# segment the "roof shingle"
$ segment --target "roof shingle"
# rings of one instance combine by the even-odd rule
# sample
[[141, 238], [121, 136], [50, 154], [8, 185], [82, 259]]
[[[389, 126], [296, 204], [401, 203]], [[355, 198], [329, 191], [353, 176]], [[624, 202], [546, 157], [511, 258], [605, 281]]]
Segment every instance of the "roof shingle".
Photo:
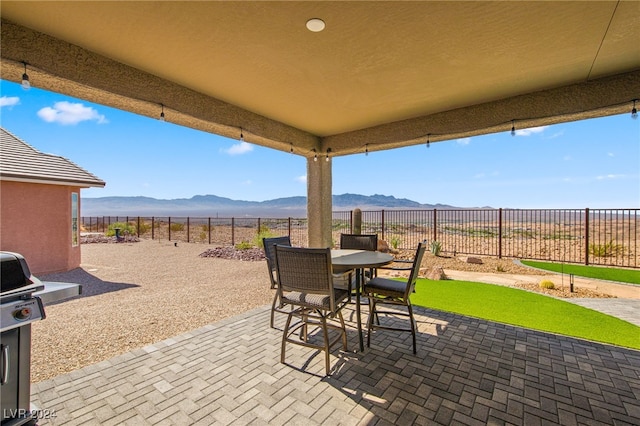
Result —
[[49, 184], [68, 185], [83, 187], [105, 187], [105, 182], [67, 159], [56, 155], [42, 153], [1, 127], [0, 129], [0, 180], [29, 181]]

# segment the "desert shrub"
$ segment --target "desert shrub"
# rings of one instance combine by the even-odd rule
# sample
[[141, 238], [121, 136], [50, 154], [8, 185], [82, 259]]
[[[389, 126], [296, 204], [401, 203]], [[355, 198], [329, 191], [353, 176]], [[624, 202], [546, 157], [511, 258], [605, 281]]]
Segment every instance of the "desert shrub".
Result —
[[261, 224], [261, 225], [258, 232], [254, 238], [253, 241], [253, 245], [260, 248], [263, 248], [263, 238], [270, 238], [278, 236], [272, 232], [266, 225]]
[[441, 242], [437, 241], [432, 241], [430, 247], [430, 252], [436, 256], [439, 256], [442, 248], [442, 246]]
[[203, 231], [201, 231], [199, 235], [200, 240], [204, 240], [203, 241], [207, 240], [208, 235], [207, 232]]
[[612, 243], [614, 242], [611, 239], [608, 243], [604, 244], [589, 244], [589, 253], [594, 256], [599, 257], [610, 257], [615, 256], [619, 254], [624, 254], [624, 246]]
[[395, 236], [393, 236], [390, 240], [391, 245], [393, 249], [398, 249], [398, 247], [401, 241], [399, 237]]
[[552, 281], [548, 280], [543, 280], [539, 283], [539, 287], [545, 289], [554, 289], [555, 287], [554, 283]]
[[246, 250], [251, 248], [255, 246], [251, 243], [247, 241], [243, 241], [235, 245], [235, 248], [239, 250]]
[[173, 231], [183, 231], [185, 226], [183, 223], [172, 223], [170, 226], [170, 230]]
[[107, 231], [105, 232], [105, 236], [110, 237], [115, 235], [115, 229], [118, 228], [121, 230], [119, 235], [123, 235], [127, 234], [132, 235], [136, 234], [136, 228], [132, 224], [125, 222], [116, 222], [109, 225]]
[[502, 265], [497, 265], [496, 267], [496, 271], [499, 272], [506, 272], [506, 268]]
[[151, 225], [145, 222], [140, 222], [140, 224], [138, 228], [138, 233], [141, 235], [143, 235], [147, 233], [151, 230]]

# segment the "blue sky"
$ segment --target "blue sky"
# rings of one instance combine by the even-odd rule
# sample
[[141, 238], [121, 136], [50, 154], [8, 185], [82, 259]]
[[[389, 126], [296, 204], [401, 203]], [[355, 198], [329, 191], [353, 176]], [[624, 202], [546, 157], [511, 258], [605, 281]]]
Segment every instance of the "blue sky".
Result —
[[[440, 203], [462, 207], [549, 208], [640, 208], [640, 119], [634, 121], [628, 114], [518, 131], [515, 137], [508, 132], [418, 146], [333, 158], [333, 193], [384, 194], [430, 204]], [[1, 126], [40, 151], [65, 157], [104, 180], [107, 187], [82, 189], [82, 197], [129, 196], [146, 196], [162, 199], [189, 198], [195, 195], [211, 194], [240, 200], [259, 201], [285, 197], [306, 195], [306, 160], [302, 157], [202, 132], [35, 88], [25, 92], [19, 84], [0, 80]]]

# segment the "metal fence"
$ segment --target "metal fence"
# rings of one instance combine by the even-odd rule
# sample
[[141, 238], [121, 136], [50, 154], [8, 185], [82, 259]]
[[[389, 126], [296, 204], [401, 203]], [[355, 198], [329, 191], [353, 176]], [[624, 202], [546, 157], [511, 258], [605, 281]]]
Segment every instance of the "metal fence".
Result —
[[[401, 249], [413, 249], [420, 241], [439, 242], [442, 255], [454, 256], [459, 254], [542, 260], [548, 261], [639, 268], [640, 264], [639, 242], [640, 238], [639, 215], [640, 209], [550, 209], [519, 210], [505, 209], [463, 209], [435, 210], [394, 210], [362, 211], [362, 233], [374, 233], [394, 247]], [[83, 232], [105, 232], [115, 223], [129, 222], [140, 238], [163, 239], [221, 245], [245, 243], [256, 244], [265, 232], [274, 236], [289, 235], [294, 245], [307, 246], [307, 218], [203, 218], [181, 217], [104, 217], [82, 217]], [[338, 243], [340, 234], [353, 232], [353, 211], [333, 212], [332, 236], [334, 245]]]

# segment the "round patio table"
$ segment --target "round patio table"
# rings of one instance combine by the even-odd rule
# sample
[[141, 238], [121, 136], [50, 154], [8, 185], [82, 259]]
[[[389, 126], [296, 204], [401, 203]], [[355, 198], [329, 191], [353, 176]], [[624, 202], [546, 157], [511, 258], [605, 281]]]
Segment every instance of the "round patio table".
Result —
[[332, 267], [340, 267], [340, 269], [354, 269], [356, 272], [356, 318], [360, 351], [364, 351], [364, 347], [362, 331], [360, 301], [361, 287], [364, 280], [363, 270], [369, 268], [374, 268], [386, 265], [392, 263], [394, 259], [391, 254], [374, 251], [343, 249], [331, 249]]

